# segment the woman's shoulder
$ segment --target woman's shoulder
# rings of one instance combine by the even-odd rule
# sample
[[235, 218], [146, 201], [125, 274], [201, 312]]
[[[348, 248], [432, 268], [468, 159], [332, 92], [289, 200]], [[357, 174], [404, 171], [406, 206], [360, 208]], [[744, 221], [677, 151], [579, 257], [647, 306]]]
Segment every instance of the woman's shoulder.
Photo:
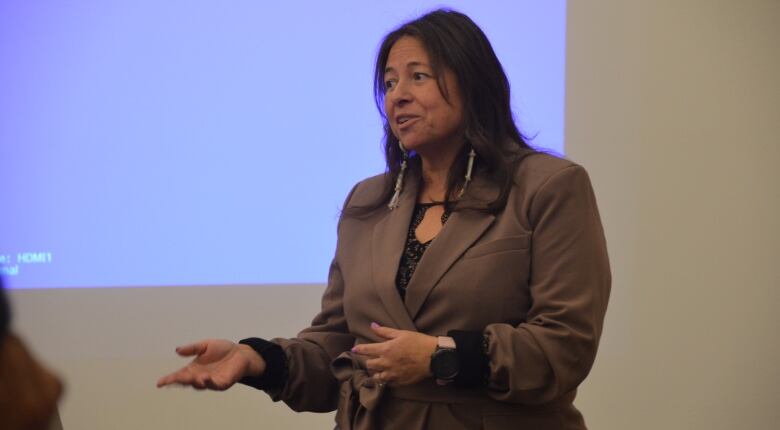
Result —
[[585, 169], [577, 163], [558, 155], [538, 151], [527, 155], [521, 160], [515, 172], [514, 181], [507, 204], [514, 207], [518, 210], [525, 211], [532, 206], [557, 201], [567, 201], [571, 199], [589, 198], [594, 194], [589, 176]]
[[370, 190], [378, 188], [383, 188], [385, 185], [387, 180], [389, 180], [389, 173], [385, 172], [364, 179], [360, 181], [354, 186], [355, 190], [360, 189], [361, 191]]
[[516, 176], [529, 177], [537, 177], [542, 178], [549, 177], [563, 170], [574, 167], [581, 167], [576, 163], [556, 153], [538, 150], [525, 154], [522, 158], [516, 171]]
[[345, 202], [345, 207], [357, 207], [370, 205], [374, 202], [383, 194], [386, 189], [387, 183], [390, 179], [388, 173], [382, 173], [363, 179], [355, 184], [349, 194]]
[[520, 162], [515, 172], [515, 183], [526, 189], [539, 189], [549, 182], [554, 178], [564, 176], [588, 176], [584, 168], [576, 163], [559, 155], [547, 152], [537, 151], [525, 155]]

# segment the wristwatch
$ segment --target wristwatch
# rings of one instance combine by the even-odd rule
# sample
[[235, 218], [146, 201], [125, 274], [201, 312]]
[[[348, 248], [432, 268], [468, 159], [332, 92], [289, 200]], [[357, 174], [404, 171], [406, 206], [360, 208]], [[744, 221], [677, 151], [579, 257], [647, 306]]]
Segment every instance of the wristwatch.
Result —
[[460, 365], [455, 342], [452, 337], [442, 336], [437, 337], [437, 348], [431, 357], [430, 366], [431, 373], [439, 385], [446, 385], [453, 382], [459, 371]]

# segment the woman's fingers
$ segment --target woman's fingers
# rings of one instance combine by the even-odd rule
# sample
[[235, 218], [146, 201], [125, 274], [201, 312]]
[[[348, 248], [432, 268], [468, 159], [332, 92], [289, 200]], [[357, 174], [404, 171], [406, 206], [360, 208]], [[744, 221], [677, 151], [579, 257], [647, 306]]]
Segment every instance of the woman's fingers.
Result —
[[206, 382], [207, 388], [214, 390], [224, 391], [232, 386], [239, 378], [230, 375], [226, 376], [221, 374], [214, 374], [209, 377]]
[[224, 390], [230, 387], [241, 378], [241, 369], [234, 363], [224, 363], [221, 365], [203, 365], [196, 363], [190, 363], [190, 364], [171, 374], [164, 376], [157, 381], [157, 387], [162, 387], [175, 384], [187, 386], [191, 386], [197, 389], [207, 389]]
[[385, 384], [395, 383], [397, 378], [396, 372], [389, 365], [387, 361], [380, 358], [368, 360], [366, 362], [366, 367], [372, 374], [373, 379], [378, 383]]
[[357, 345], [352, 348], [352, 352], [364, 355], [372, 356], [376, 357], [384, 355], [387, 351], [387, 345], [388, 341], [384, 342], [376, 343], [369, 343]]
[[207, 340], [198, 342], [182, 346], [176, 348], [177, 353], [182, 356], [190, 356], [203, 354], [207, 348]]
[[156, 385], [159, 388], [169, 385], [177, 381], [173, 375], [166, 375], [166, 376], [159, 378]]
[[199, 390], [208, 389], [213, 385], [212, 378], [212, 371], [206, 368], [198, 367], [189, 367], [183, 370], [181, 378], [177, 382], [183, 385], [189, 385]]
[[206, 387], [211, 390], [217, 390], [221, 391], [225, 389], [223, 387], [222, 389], [222, 384], [221, 384], [216, 381], [220, 379], [215, 376], [217, 375], [213, 375], [208, 377], [205, 381]]
[[373, 358], [375, 359], [370, 359], [366, 361], [366, 367], [369, 371], [376, 372], [380, 372], [387, 369], [387, 364], [385, 360], [381, 358]]
[[197, 377], [197, 373], [192, 369], [192, 365], [189, 365], [177, 371], [163, 377], [158, 380], [157, 386], [160, 387], [173, 384], [196, 386], [198, 384]]
[[373, 378], [377, 383], [382, 384], [391, 384], [395, 382], [395, 378], [391, 372], [387, 371], [382, 371], [384, 372], [380, 372], [373, 375]]
[[401, 335], [405, 331], [387, 327], [382, 326], [375, 322], [372, 322], [370, 326], [373, 331], [377, 334], [383, 338], [388, 339], [392, 339], [396, 338]]
[[204, 389], [208, 388], [211, 382], [211, 378], [207, 373], [203, 372], [199, 372], [198, 374], [193, 377], [193, 386], [198, 389]]
[[174, 373], [166, 375], [158, 379], [156, 386], [159, 388], [165, 386], [169, 385], [175, 382], [176, 380], [175, 375], [179, 372], [174, 372]]
[[175, 375], [171, 383], [188, 386], [201, 390], [205, 389], [218, 390], [225, 390], [233, 385], [238, 379], [237, 375], [229, 373], [223, 375], [223, 372], [206, 369], [195, 369], [185, 368]]

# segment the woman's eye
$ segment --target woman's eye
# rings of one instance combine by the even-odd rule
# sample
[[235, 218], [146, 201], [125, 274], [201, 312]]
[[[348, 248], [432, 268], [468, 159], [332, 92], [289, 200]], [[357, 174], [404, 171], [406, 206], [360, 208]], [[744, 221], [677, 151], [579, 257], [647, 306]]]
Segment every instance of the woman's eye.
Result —
[[391, 90], [394, 85], [395, 85], [395, 81], [391, 80], [387, 80], [384, 84], [385, 88], [385, 91]]
[[417, 72], [413, 74], [414, 79], [417, 80], [422, 80], [429, 77], [429, 75], [425, 73], [419, 72]]

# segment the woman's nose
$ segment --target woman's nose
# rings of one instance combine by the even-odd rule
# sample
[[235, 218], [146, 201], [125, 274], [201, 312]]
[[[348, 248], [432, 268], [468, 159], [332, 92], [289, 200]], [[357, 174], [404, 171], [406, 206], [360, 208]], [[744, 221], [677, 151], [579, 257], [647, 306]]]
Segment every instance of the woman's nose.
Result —
[[412, 96], [409, 90], [409, 86], [401, 79], [396, 85], [387, 95], [388, 100], [394, 105], [401, 106], [412, 100]]

